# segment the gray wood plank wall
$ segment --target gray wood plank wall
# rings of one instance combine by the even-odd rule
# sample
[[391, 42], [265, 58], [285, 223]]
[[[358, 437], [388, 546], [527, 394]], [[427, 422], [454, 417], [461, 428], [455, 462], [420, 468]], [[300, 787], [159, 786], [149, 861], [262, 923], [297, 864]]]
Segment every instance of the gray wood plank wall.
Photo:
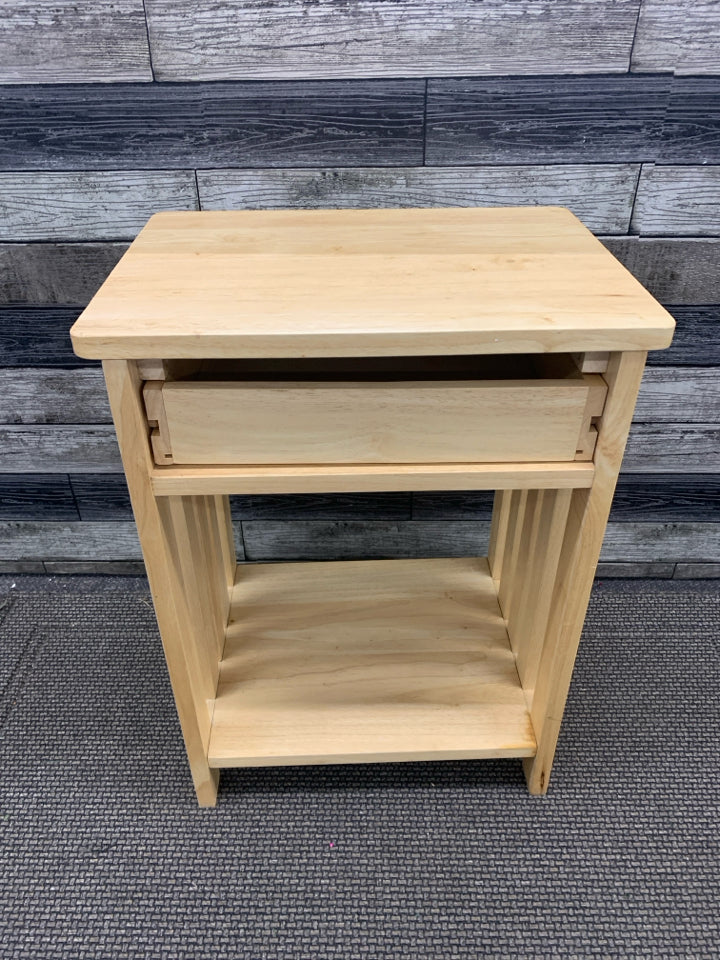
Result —
[[[91, 5], [56, 0], [51, 19], [40, 0], [0, 0], [0, 264], [0, 569], [71, 570], [138, 570], [139, 553], [99, 368], [73, 357], [66, 331], [150, 215], [157, 210], [547, 204], [568, 206], [679, 319], [674, 348], [654, 357], [644, 379], [604, 553], [604, 569], [613, 575], [714, 576], [720, 565], [717, 473], [720, 455], [720, 5], [710, 0], [369, 0], [292, 0], [280, 5], [258, 0], [219, 0], [201, 10], [190, 0], [101, 0]], [[489, 501], [461, 495], [243, 499], [236, 502], [238, 547], [251, 559], [480, 552], [486, 542]]]

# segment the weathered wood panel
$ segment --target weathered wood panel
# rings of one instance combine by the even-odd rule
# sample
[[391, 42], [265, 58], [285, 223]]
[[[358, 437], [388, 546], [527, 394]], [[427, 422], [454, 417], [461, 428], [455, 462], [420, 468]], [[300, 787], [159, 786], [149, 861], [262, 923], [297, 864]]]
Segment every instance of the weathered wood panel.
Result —
[[481, 3], [458, 3], [454, 0], [365, 0], [361, 3], [348, 3], [344, 0], [289, 0], [280, 4], [256, 0], [218, 0], [196, 15], [196, 3], [186, 0], [145, 0], [155, 74], [161, 80], [209, 80], [292, 77], [431, 76], [459, 74], [520, 74], [622, 72], [627, 71], [639, 0], [520, 0], [509, 5], [505, 0], [485, 0]]
[[135, 524], [131, 522], [101, 523], [86, 523], [27, 521], [0, 521], [0, 560], [45, 560], [67, 559], [76, 560], [134, 560], [142, 558]]
[[242, 523], [245, 552], [247, 560], [358, 559], [473, 556], [486, 554], [489, 531], [489, 521], [402, 521], [398, 522], [362, 521], [287, 521], [253, 520]]
[[124, 243], [0, 243], [0, 303], [17, 302], [35, 304], [72, 304], [85, 305], [101, 285], [129, 245]]
[[633, 425], [623, 461], [623, 470], [628, 473], [666, 473], [705, 474], [720, 470], [720, 427], [717, 423], [705, 424], [666, 424], [640, 423]]
[[674, 579], [682, 580], [693, 579], [715, 579], [720, 578], [720, 563], [689, 563], [677, 562], [674, 574]]
[[632, 217], [632, 230], [638, 234], [680, 236], [720, 236], [720, 165], [710, 166], [666, 166], [644, 165], [642, 170]]
[[[100, 368], [65, 370], [38, 368], [0, 369], [0, 423], [40, 424], [61, 423], [99, 424], [111, 422], [104, 382]], [[645, 371], [635, 416], [636, 422], [720, 422], [720, 377], [714, 368], [682, 368], [658, 367]]]
[[515, 163], [650, 162], [656, 159], [670, 81], [668, 77], [637, 76], [599, 77], [461, 79], [431, 80], [428, 85], [426, 163], [434, 165], [459, 165], [477, 163]]
[[720, 370], [713, 368], [663, 368], [645, 369], [634, 417], [635, 422], [650, 422], [682, 423], [691, 422], [720, 422]]
[[0, 0], [0, 18], [3, 28], [0, 32], [0, 83], [41, 83], [131, 81], [151, 81], [152, 77], [143, 5], [143, 0], [94, 0], [90, 3], [79, 3], [75, 0], [53, 0], [52, 4], [29, 0]]
[[658, 161], [665, 163], [689, 164], [720, 163], [720, 76], [714, 77], [685, 77], [673, 79], [667, 106], [667, 113], [662, 129], [662, 136]]
[[370, 164], [375, 165], [422, 164], [424, 88], [423, 81], [378, 80], [292, 83], [172, 84], [8, 88], [3, 94], [3, 112], [0, 118], [0, 170], [131, 169], [261, 166], [266, 167]]
[[[611, 520], [617, 522], [720, 521], [720, 479], [715, 475], [664, 474], [660, 475], [625, 474], [620, 476], [613, 501]], [[459, 492], [414, 493], [412, 519], [448, 520], [489, 519], [492, 511], [492, 493], [487, 491], [467, 491]], [[291, 519], [304, 519], [297, 515]]]
[[0, 367], [27, 367], [31, 366], [66, 367], [97, 366], [98, 362], [78, 358], [73, 351], [68, 331], [80, 313], [79, 308], [15, 305], [8, 307], [0, 307]]
[[373, 519], [390, 521], [409, 520], [411, 516], [411, 493], [379, 493], [375, 494], [344, 493], [338, 494], [255, 496], [230, 496], [232, 514], [238, 521], [266, 519], [275, 520], [291, 519], [338, 520]]
[[602, 239], [606, 247], [662, 302], [678, 304], [714, 304], [720, 302], [720, 270], [716, 269], [720, 258], [720, 239], [648, 239], [632, 237], [607, 237]]
[[[348, 523], [249, 521], [243, 525], [249, 560], [330, 559], [429, 556], [475, 556], [485, 551], [490, 526], [484, 521], [413, 521], [394, 525], [381, 522]], [[141, 555], [134, 522], [87, 523], [28, 521], [0, 521], [0, 561], [91, 561], [139, 560]], [[717, 563], [720, 558], [720, 523], [610, 523], [608, 528], [601, 558], [603, 562], [675, 563], [679, 558], [684, 563]]]
[[[379, 522], [265, 521], [248, 521], [242, 524], [247, 560], [299, 560], [463, 556], [483, 555], [487, 548], [489, 522], [480, 520], [469, 521], [411, 521], [393, 524]], [[688, 561], [713, 561], [720, 558], [720, 523], [609, 523], [601, 556], [602, 561], [673, 562], [679, 558]]]
[[58, 425], [0, 426], [0, 473], [45, 473], [50, 472], [75, 473], [98, 472], [118, 473], [123, 470], [114, 430], [111, 425], [86, 426], [75, 424], [66, 426]]
[[494, 495], [494, 491], [447, 491], [443, 492], [420, 492], [412, 494], [412, 520], [458, 520], [477, 519], [490, 520], [492, 514]]
[[673, 577], [676, 566], [674, 562], [644, 562], [636, 563], [613, 562], [598, 562], [596, 573], [596, 580], [611, 579], [643, 578], [662, 579], [669, 579]]
[[635, 71], [662, 72], [673, 72], [678, 75], [720, 74], [720, 4], [715, 0], [642, 0], [632, 57], [631, 69]]
[[3, 239], [10, 241], [55, 240], [112, 240], [133, 239], [152, 214], [164, 210], [196, 210], [198, 204], [194, 171], [117, 171], [37, 172], [30, 173], [0, 172], [0, 220], [3, 224]]
[[74, 474], [68, 477], [80, 517], [84, 521], [117, 521], [134, 519], [127, 485], [124, 474], [100, 474], [88, 473], [86, 474]]
[[0, 520], [79, 520], [80, 518], [67, 475], [63, 474], [10, 475], [0, 474]]
[[720, 304], [704, 306], [682, 306], [670, 305], [666, 307], [676, 319], [676, 328], [672, 344], [667, 350], [649, 352], [648, 363], [654, 366], [720, 366]]
[[[98, 561], [141, 560], [142, 556], [135, 523], [131, 521], [121, 522], [86, 522], [0, 521], [0, 560], [83, 561]], [[238, 560], [244, 560], [241, 537], [238, 528], [234, 530]]]
[[701, 521], [720, 522], [720, 476], [713, 474], [698, 475], [676, 474], [645, 475], [641, 474], [622, 474], [619, 479], [614, 498], [611, 513], [611, 520], [615, 522], [697, 522]]
[[0, 424], [95, 424], [112, 422], [101, 369], [89, 369], [63, 370], [37, 368], [0, 369]]
[[691, 561], [720, 560], [720, 523], [647, 523], [609, 523], [601, 555], [603, 561], [619, 560], [626, 561]]
[[314, 170], [299, 169], [265, 170], [198, 170], [198, 183], [202, 208], [207, 210], [246, 209], [393, 207], [552, 205], [568, 206], [590, 229], [600, 232], [623, 233], [628, 231], [639, 166], [627, 164], [598, 165], [550, 165], [493, 167], [407, 168], [398, 169], [367, 167]]
[[42, 564], [45, 573], [49, 576], [76, 576], [80, 575], [101, 576], [119, 576], [144, 577], [146, 573], [144, 564], [142, 560], [130, 561], [117, 560], [115, 561], [89, 560], [84, 561], [48, 561]]

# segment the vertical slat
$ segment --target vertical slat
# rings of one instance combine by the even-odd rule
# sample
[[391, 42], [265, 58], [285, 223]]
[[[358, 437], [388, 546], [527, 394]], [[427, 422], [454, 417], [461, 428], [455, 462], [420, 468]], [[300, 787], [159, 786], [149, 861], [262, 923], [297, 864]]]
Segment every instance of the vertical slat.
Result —
[[494, 499], [488, 550], [488, 561], [491, 573], [497, 585], [501, 579], [504, 553], [505, 553], [511, 495], [511, 490], [497, 490]]
[[517, 658], [519, 654], [524, 631], [524, 625], [532, 611], [528, 605], [531, 599], [531, 592], [529, 588], [533, 570], [537, 565], [536, 551], [538, 547], [537, 540], [539, 519], [541, 512], [544, 492], [539, 490], [530, 490], [527, 495], [525, 511], [517, 561], [515, 571], [516, 589], [514, 602], [506, 615], [507, 627], [512, 648]]
[[538, 745], [537, 756], [524, 762], [524, 766], [530, 792], [538, 794], [546, 792], [573, 668], [620, 465], [625, 447], [646, 358], [645, 352], [612, 353], [605, 378], [609, 388], [604, 411], [598, 427], [598, 438], [595, 453], [595, 475], [592, 489], [572, 491], [567, 527], [561, 554], [546, 638], [539, 664], [531, 709], [531, 716]]
[[209, 587], [211, 591], [213, 604], [218, 627], [218, 652], [221, 656], [224, 645], [225, 633], [229, 614], [230, 596], [226, 582], [225, 565], [218, 527], [214, 500], [213, 496], [204, 496], [199, 499], [202, 505], [202, 517], [204, 530], [207, 541], [207, 547], [206, 554], [208, 563], [207, 574]]
[[198, 672], [207, 700], [215, 699], [219, 666], [218, 641], [217, 636], [218, 628], [207, 586], [205, 550], [197, 514], [196, 498], [188, 496], [169, 497], [169, 512], [175, 533], [177, 557], [184, 585], [187, 612], [194, 642], [188, 655], [192, 660], [193, 669]]
[[513, 597], [517, 592], [516, 572], [527, 499], [527, 490], [512, 490], [508, 521], [507, 542], [503, 564], [503, 572], [500, 582], [498, 592], [500, 606], [505, 618], [509, 617], [513, 601]]
[[[229, 591], [234, 585], [237, 565], [231, 514], [228, 495], [216, 495], [212, 497], [215, 513], [226, 583]], [[228, 592], [228, 609], [230, 602], [230, 596]]]
[[192, 639], [186, 636], [187, 624], [183, 584], [178, 575], [175, 560], [174, 530], [166, 500], [154, 498], [150, 478], [153, 465], [142, 398], [142, 384], [134, 363], [123, 360], [108, 360], [103, 365], [111, 408], [136, 521], [172, 687], [198, 801], [202, 806], [213, 806], [216, 801], [219, 771], [210, 769], [207, 762], [207, 747], [209, 724], [207, 709], [186, 658], [186, 650]]
[[524, 579], [521, 617], [510, 626], [518, 673], [528, 700], [531, 703], [548, 620], [566, 526], [571, 497], [571, 490], [547, 490], [540, 492], [539, 505], [533, 525], [533, 532], [529, 548], [530, 564]]

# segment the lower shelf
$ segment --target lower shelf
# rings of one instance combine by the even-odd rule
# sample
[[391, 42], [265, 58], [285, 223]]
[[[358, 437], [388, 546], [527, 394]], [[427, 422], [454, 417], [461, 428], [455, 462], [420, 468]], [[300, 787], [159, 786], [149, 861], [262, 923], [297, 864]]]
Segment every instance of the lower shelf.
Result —
[[537, 750], [533, 730], [488, 566], [485, 559], [436, 559], [251, 565], [239, 567], [213, 716], [208, 759], [213, 767], [286, 765], [533, 756]]

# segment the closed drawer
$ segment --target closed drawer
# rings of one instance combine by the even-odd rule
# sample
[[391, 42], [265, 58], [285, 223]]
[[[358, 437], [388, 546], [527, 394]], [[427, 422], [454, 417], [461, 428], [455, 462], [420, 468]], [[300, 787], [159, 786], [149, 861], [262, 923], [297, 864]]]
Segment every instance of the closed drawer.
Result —
[[204, 379], [202, 370], [196, 378], [165, 381], [147, 388], [148, 416], [157, 421], [163, 444], [159, 462], [182, 464], [396, 464], [401, 463], [570, 461], [584, 448], [591, 417], [597, 410], [597, 380], [573, 370], [573, 376], [482, 379], [369, 379], [359, 380], [313, 379], [285, 380]]

